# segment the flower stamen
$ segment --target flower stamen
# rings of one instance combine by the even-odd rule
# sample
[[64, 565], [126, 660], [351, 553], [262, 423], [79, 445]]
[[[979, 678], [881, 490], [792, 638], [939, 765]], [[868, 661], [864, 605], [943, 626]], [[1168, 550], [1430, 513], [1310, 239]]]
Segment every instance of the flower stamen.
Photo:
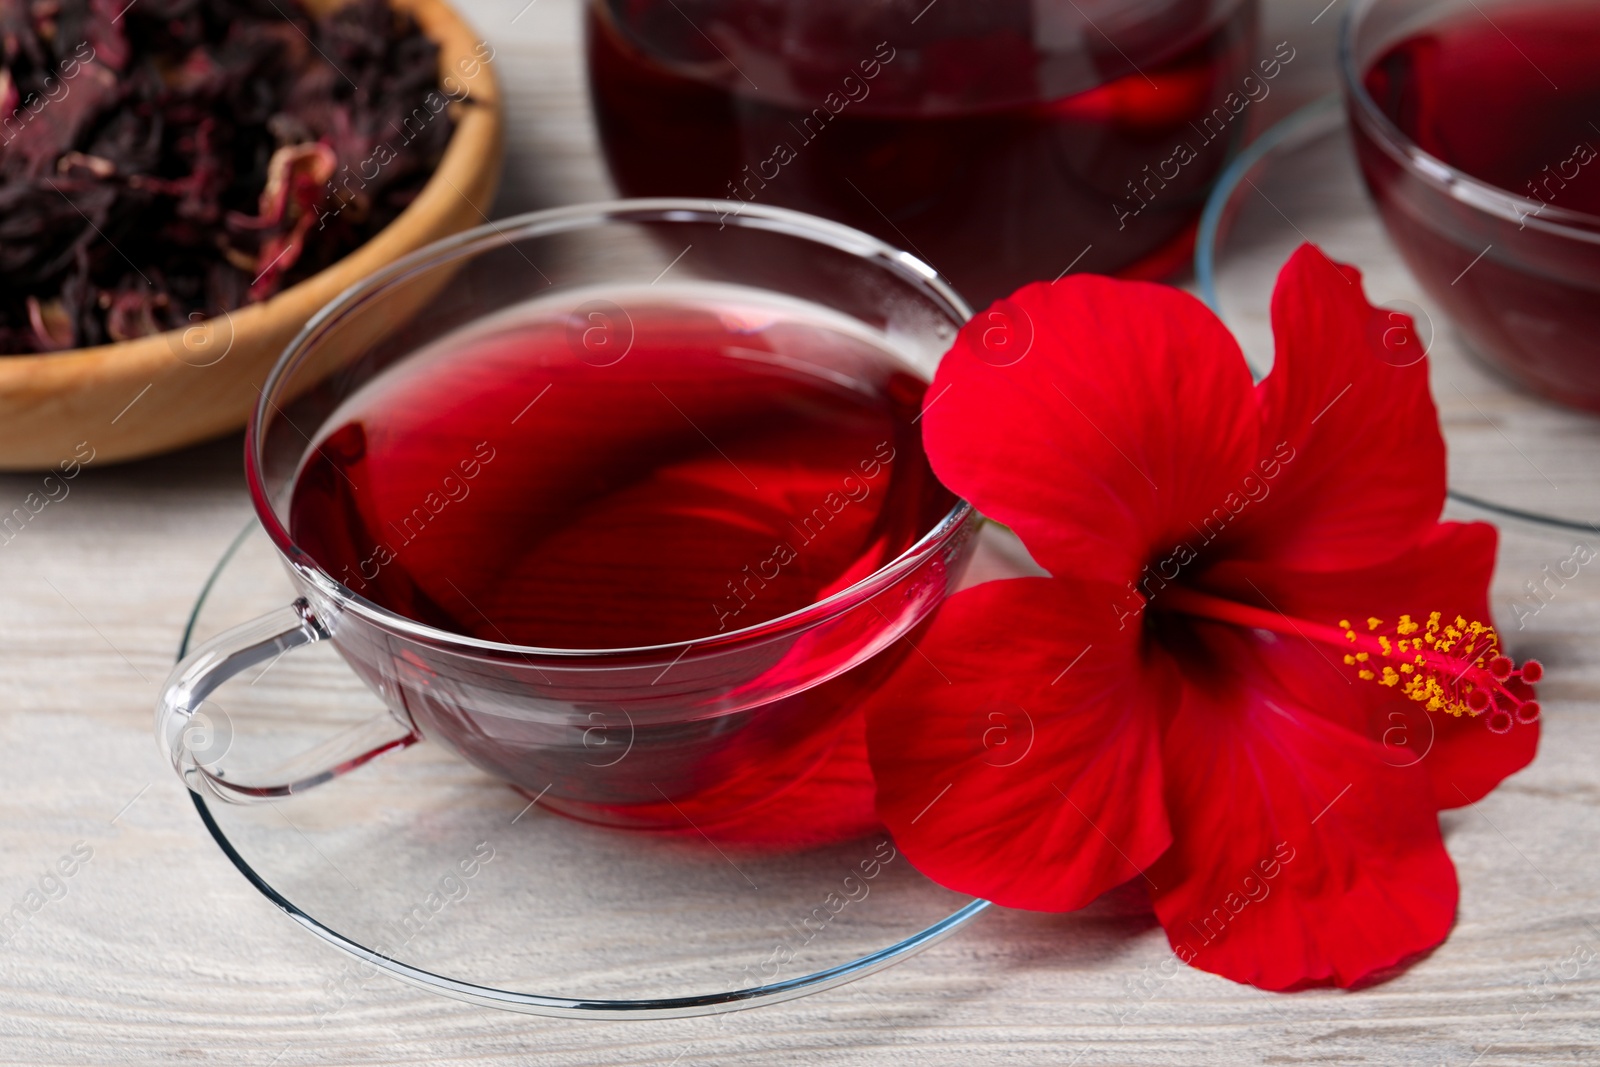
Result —
[[[1486, 724], [1493, 732], [1507, 732], [1515, 722], [1531, 723], [1540, 716], [1538, 701], [1520, 696], [1508, 683], [1515, 678], [1530, 683], [1542, 677], [1542, 665], [1536, 660], [1528, 660], [1521, 669], [1500, 651], [1499, 636], [1491, 626], [1459, 616], [1446, 623], [1440, 612], [1432, 612], [1424, 625], [1403, 614], [1391, 631], [1396, 640], [1378, 631], [1385, 626], [1382, 619], [1367, 618], [1365, 632], [1355, 629], [1347, 619], [1339, 622], [1347, 643], [1361, 651], [1346, 655], [1346, 663], [1383, 659], [1394, 661], [1395, 666], [1381, 665], [1381, 678], [1369, 667], [1357, 671], [1360, 678], [1395, 688], [1403, 695], [1433, 711], [1460, 717], [1488, 716]], [[1404, 684], [1397, 668], [1408, 668]]]
[[1541, 716], [1538, 700], [1519, 695], [1513, 682], [1532, 684], [1542, 679], [1543, 667], [1537, 660], [1528, 660], [1519, 668], [1502, 650], [1494, 627], [1458, 616], [1448, 621], [1436, 610], [1423, 623], [1404, 613], [1391, 628], [1380, 618], [1369, 616], [1359, 628], [1342, 619], [1337, 628], [1302, 620], [1178, 586], [1163, 592], [1162, 608], [1185, 614], [1301, 638], [1342, 650], [1344, 664], [1355, 669], [1357, 677], [1392, 689], [1432, 711], [1459, 717], [1485, 717], [1489, 730], [1505, 734], [1517, 723], [1530, 724]]

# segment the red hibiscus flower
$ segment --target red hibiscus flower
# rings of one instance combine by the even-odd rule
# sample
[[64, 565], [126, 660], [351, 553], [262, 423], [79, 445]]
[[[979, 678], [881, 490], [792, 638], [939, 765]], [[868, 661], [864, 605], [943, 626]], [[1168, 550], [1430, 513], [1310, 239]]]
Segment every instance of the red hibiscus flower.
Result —
[[897, 676], [868, 707], [868, 739], [879, 813], [910, 860], [938, 882], [1015, 907], [1064, 912], [1131, 878], [1143, 878], [1176, 955], [1200, 968], [1269, 989], [1357, 982], [1441, 942], [1455, 919], [1458, 887], [1436, 812], [1475, 801], [1533, 758], [1538, 738], [1535, 662], [1516, 672], [1486, 624], [1497, 532], [1486, 524], [1441, 523], [1446, 459], [1424, 361], [1402, 367], [1382, 358], [1416, 337], [1363, 298], [1358, 275], [1306, 245], [1284, 267], [1274, 295], [1275, 369], [1256, 386], [1232, 336], [1196, 299], [1169, 287], [1084, 276], [1029, 286], [972, 320], [941, 365], [924, 407], [925, 446], [938, 477], [987, 515], [1010, 526], [1050, 577], [987, 582], [952, 596]]

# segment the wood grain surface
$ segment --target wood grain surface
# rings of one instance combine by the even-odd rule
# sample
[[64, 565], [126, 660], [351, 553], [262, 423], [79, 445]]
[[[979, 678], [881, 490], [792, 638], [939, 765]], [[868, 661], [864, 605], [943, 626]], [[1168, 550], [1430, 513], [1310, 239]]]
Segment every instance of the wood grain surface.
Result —
[[[668, 1022], [593, 1023], [523, 1017], [447, 1001], [380, 977], [357, 983], [336, 1014], [319, 1014], [319, 998], [347, 961], [296, 927], [255, 892], [213, 844], [151, 738], [151, 709], [199, 586], [249, 516], [237, 438], [122, 467], [95, 460], [0, 546], [0, 916], [44, 887], [43, 906], [0, 928], [0, 1064], [660, 1064], [1311, 1064], [1573, 1064], [1600, 1060], [1600, 622], [1600, 571], [1583, 570], [1516, 634], [1516, 651], [1545, 660], [1545, 743], [1536, 763], [1474, 808], [1444, 814], [1444, 830], [1463, 883], [1459, 922], [1448, 942], [1397, 978], [1364, 991], [1270, 995], [1189, 969], [1168, 976], [1164, 936], [1137, 900], [1116, 894], [1071, 917], [993, 911], [955, 938], [887, 973], [797, 1003], [722, 1017]], [[460, 6], [493, 45], [506, 107], [508, 156], [500, 213], [608, 195], [582, 91], [577, 0], [467, 0]], [[1350, 0], [1270, 3], [1265, 41], [1292, 40], [1302, 55], [1262, 110], [1264, 119], [1328, 87], [1334, 23]], [[1508, 524], [1494, 598], [1502, 618], [1528, 582], [1588, 537]], [[706, 914], [655, 910], [603, 931], [608, 943], [692, 942]], [[1529, 476], [1521, 458], [1484, 451], [1479, 481], [1511, 492]], [[42, 485], [38, 474], [0, 475], [0, 513], [8, 513]]]

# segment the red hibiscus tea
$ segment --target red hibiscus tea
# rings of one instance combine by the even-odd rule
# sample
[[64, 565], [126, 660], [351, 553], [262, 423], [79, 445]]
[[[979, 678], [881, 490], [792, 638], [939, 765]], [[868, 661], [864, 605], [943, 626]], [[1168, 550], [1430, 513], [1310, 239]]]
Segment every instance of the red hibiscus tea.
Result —
[[1415, 147], [1493, 188], [1490, 196], [1446, 195], [1413, 164], [1403, 164], [1383, 131], [1355, 107], [1357, 143], [1363, 170], [1387, 226], [1411, 268], [1479, 350], [1526, 384], [1559, 399], [1600, 409], [1600, 65], [1600, 8], [1590, 3], [1546, 1], [1446, 8], [1452, 13], [1377, 49], [1359, 69], [1369, 100]]
[[1055, 278], [1068, 269], [1160, 275], [1181, 264], [1206, 192], [1247, 123], [1246, 111], [1295, 53], [1287, 44], [1263, 61], [1252, 53], [1255, 0], [1196, 0], [1044, 2], [858, 4], [826, 0], [592, 0], [587, 17], [591, 94], [612, 176], [626, 195], [690, 195], [791, 207], [845, 222], [919, 253], [979, 307], [1032, 280]]
[[[291, 534], [325, 571], [384, 608], [434, 627], [490, 641], [554, 649], [617, 649], [708, 639], [796, 612], [874, 573], [934, 528], [956, 503], [927, 466], [916, 421], [926, 384], [881, 341], [851, 320], [806, 303], [730, 286], [661, 286], [583, 301], [584, 293], [532, 304], [435, 343], [374, 377], [332, 414], [294, 482], [290, 505]], [[765, 707], [762, 729], [741, 739], [731, 720], [716, 779], [730, 784], [702, 807], [726, 813], [729, 790], [759, 793], [767, 779], [794, 778], [793, 761], [816, 760], [829, 730], [903, 653], [903, 644], [825, 683]], [[470, 759], [515, 781], [538, 780], [520, 760], [513, 730], [499, 724], [429, 731], [428, 716], [445, 714], [420, 705], [412, 711], [425, 733], [445, 732]], [[655, 732], [641, 724], [627, 738], [631, 762], [609, 771], [620, 800], [661, 799], [645, 779], [631, 785], [619, 775], [659, 773], [693, 731], [680, 724]], [[815, 668], [777, 658], [764, 672]], [[745, 782], [726, 764], [743, 760], [755, 777]], [[885, 630], [903, 597], [885, 598]], [[696, 800], [674, 798], [697, 821]]]
[[931, 475], [915, 422], [926, 383], [864, 331], [817, 308], [751, 293], [672, 291], [634, 296], [613, 293], [605, 310], [537, 309], [442, 342], [382, 374], [345, 402], [294, 483], [291, 533], [326, 571], [385, 608], [441, 629], [497, 642], [565, 649], [638, 647], [711, 637], [786, 615], [851, 585], [893, 559], [936, 524], [955, 502]]

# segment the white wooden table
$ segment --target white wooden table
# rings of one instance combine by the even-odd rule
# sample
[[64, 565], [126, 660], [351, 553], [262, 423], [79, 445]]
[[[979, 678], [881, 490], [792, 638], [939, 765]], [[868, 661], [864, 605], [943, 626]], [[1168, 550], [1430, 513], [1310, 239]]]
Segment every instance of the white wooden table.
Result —
[[[0, 927], [0, 1062], [121, 1064], [504, 1063], [572, 1064], [845, 1063], [1029, 1064], [1194, 1063], [1562, 1064], [1600, 1061], [1600, 658], [1600, 578], [1586, 571], [1530, 623], [1517, 648], [1547, 662], [1545, 743], [1537, 762], [1477, 807], [1442, 817], [1462, 885], [1460, 921], [1448, 942], [1398, 979], [1365, 991], [1270, 995], [1191, 970], [1162, 980], [1165, 938], [1150, 916], [1114, 897], [1072, 917], [993, 912], [956, 937], [889, 973], [794, 1004], [713, 1019], [634, 1023], [589, 1023], [531, 1018], [464, 1006], [382, 979], [364, 983], [337, 1016], [318, 1026], [313, 994], [345, 965], [342, 956], [304, 934], [258, 896], [213, 845], [150, 737], [150, 710], [200, 582], [249, 515], [236, 437], [167, 457], [116, 468], [91, 467], [0, 551], [0, 916], [77, 850], [71, 876], [44, 880], [51, 898], [25, 922]], [[496, 49], [511, 131], [502, 213], [609, 195], [583, 97], [576, 0], [463, 0], [468, 14]], [[1329, 87], [1333, 26], [1347, 0], [1292, 0], [1271, 7], [1266, 42], [1290, 39], [1306, 59], [1287, 71], [1262, 117]], [[1500, 612], [1526, 581], [1570, 551], [1571, 536], [1509, 530], [1494, 595]], [[0, 512], [20, 503], [38, 477], [0, 476]], [[656, 921], [638, 937], [672, 936]], [[1505, 478], [1526, 476], [1508, 456]]]

